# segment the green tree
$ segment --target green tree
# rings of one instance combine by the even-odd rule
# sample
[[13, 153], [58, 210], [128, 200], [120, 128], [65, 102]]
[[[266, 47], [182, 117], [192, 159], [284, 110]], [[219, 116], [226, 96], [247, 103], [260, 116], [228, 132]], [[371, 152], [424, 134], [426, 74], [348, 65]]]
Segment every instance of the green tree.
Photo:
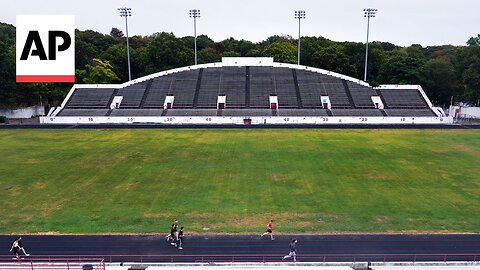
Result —
[[221, 57], [214, 48], [209, 48], [211, 47], [203, 49], [199, 52], [198, 53], [198, 62], [199, 64], [210, 63], [219, 62], [221, 59]]
[[[381, 43], [373, 42], [369, 47], [368, 68], [367, 81], [372, 85], [378, 85], [383, 83], [380, 78], [380, 70], [382, 66], [385, 62], [387, 57]], [[362, 71], [360, 78], [364, 79], [363, 78], [364, 71]], [[362, 67], [364, 70], [364, 63], [362, 63]]]
[[301, 64], [307, 66], [316, 66], [315, 62], [313, 58], [315, 53], [321, 50], [321, 48], [328, 46], [323, 38], [311, 37], [302, 37], [301, 40]]
[[94, 58], [95, 65], [86, 65], [84, 69], [80, 70], [76, 70], [76, 74], [77, 78], [80, 83], [91, 84], [102, 84], [117, 83], [121, 81], [116, 74], [112, 70], [112, 66], [109, 62], [100, 59]]
[[158, 72], [164, 70], [185, 66], [192, 65], [194, 62], [194, 53], [193, 48], [187, 48], [186, 45], [177, 38], [171, 33], [162, 32], [153, 35], [142, 56], [142, 62], [145, 66], [145, 71], [149, 74]]
[[112, 36], [103, 34], [95, 31], [89, 30], [82, 31], [76, 30], [76, 37], [78, 37], [80, 41], [81, 40], [93, 45], [97, 52], [105, 51], [108, 48], [114, 44], [115, 44], [115, 40]]
[[461, 99], [470, 103], [476, 104], [480, 98], [480, 46], [474, 45], [469, 45], [471, 46], [464, 47], [458, 50], [456, 56], [457, 60], [456, 65], [456, 70], [462, 84], [461, 86], [462, 92]]
[[264, 51], [264, 55], [266, 56], [273, 57], [276, 62], [291, 63], [296, 63], [297, 61], [297, 50], [296, 46], [289, 42], [283, 41], [278, 41], [280, 42], [275, 42], [270, 44]]
[[355, 67], [349, 63], [349, 59], [344, 53], [341, 47], [336, 45], [334, 45], [321, 49], [313, 54], [313, 66], [317, 67], [331, 71], [337, 72], [343, 74], [351, 74], [355, 72]]
[[480, 45], [480, 35], [479, 33], [476, 37], [472, 37], [467, 41], [467, 45], [472, 46], [476, 46]]
[[85, 65], [89, 64], [93, 64], [93, 58], [99, 56], [103, 52], [113, 45], [115, 41], [111, 36], [105, 35], [91, 30], [81, 31], [77, 29], [75, 32], [75, 69], [82, 69]]
[[390, 56], [380, 70], [379, 77], [381, 82], [387, 84], [416, 84], [425, 85], [425, 82], [427, 82], [427, 68], [424, 58], [412, 57], [404, 53], [400, 53], [396, 52], [395, 54]]
[[6, 107], [17, 104], [19, 96], [16, 90], [15, 75], [15, 30], [14, 26], [8, 24], [0, 23], [0, 107]]
[[355, 67], [355, 71], [354, 72], [351, 76], [355, 78], [361, 78], [363, 79], [364, 68], [365, 52], [365, 44], [357, 42], [346, 42], [342, 44], [344, 53], [348, 58], [351, 64]]
[[429, 83], [425, 85], [427, 94], [434, 104], [442, 105], [446, 105], [449, 103], [451, 94], [453, 93], [456, 82], [455, 79], [455, 71], [452, 63], [448, 56], [445, 55], [434, 58], [429, 59], [426, 64], [428, 72]]
[[[198, 36], [197, 37], [197, 50], [199, 51], [210, 47], [213, 48], [215, 42], [207, 36], [205, 35], [200, 35]], [[194, 37], [192, 36], [188, 36], [180, 38], [180, 40], [187, 48], [191, 48], [193, 51], [195, 46], [194, 41]]]
[[120, 42], [124, 40], [124, 35], [122, 31], [120, 29], [116, 28], [112, 28], [110, 32], [110, 35], [116, 42]]
[[250, 56], [255, 56], [259, 55], [254, 52], [258, 46], [255, 43], [241, 39], [243, 40], [238, 41], [233, 38], [232, 38], [227, 39], [222, 41], [224, 45], [224, 54], [223, 52], [224, 56], [226, 52], [230, 52], [228, 54], [235, 52], [235, 56], [243, 56], [241, 57]]
[[[101, 58], [109, 62], [113, 68], [112, 69], [113, 72], [118, 75], [118, 76], [122, 82], [128, 80], [128, 68], [127, 51], [126, 44], [118, 43], [108, 48], [105, 52], [101, 54]], [[133, 50], [131, 50], [131, 60], [136, 58], [132, 56]], [[131, 66], [131, 71], [135, 72], [137, 70]], [[134, 75], [133, 78], [137, 78]]]

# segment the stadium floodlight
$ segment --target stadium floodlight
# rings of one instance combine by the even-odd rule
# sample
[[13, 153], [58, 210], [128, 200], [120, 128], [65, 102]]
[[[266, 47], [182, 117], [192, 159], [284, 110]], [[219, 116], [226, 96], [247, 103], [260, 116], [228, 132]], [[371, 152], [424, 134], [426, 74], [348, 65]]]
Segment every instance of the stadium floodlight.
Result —
[[368, 8], [363, 10], [364, 12], [364, 17], [368, 18], [367, 19], [367, 39], [366, 43], [365, 62], [364, 81], [368, 80], [367, 79], [367, 75], [368, 59], [368, 53], [369, 35], [369, 26], [370, 18], [376, 17], [376, 12], [379, 10], [371, 8]]
[[196, 18], [200, 18], [200, 10], [196, 9], [193, 9], [189, 11], [189, 13], [190, 17], [194, 19], [194, 41], [195, 59], [195, 65], [197, 65], [197, 43], [196, 26]]
[[298, 19], [298, 58], [297, 62], [299, 66], [300, 64], [300, 41], [301, 33], [300, 29], [301, 23], [301, 19], [305, 19], [306, 17], [306, 12], [302, 10], [297, 10], [299, 11], [295, 11], [295, 19]]
[[122, 8], [118, 8], [121, 17], [125, 17], [126, 31], [126, 35], [127, 53], [128, 69], [129, 81], [131, 81], [131, 74], [130, 59], [129, 44], [128, 25], [128, 17], [131, 16], [131, 8], [124, 7]]

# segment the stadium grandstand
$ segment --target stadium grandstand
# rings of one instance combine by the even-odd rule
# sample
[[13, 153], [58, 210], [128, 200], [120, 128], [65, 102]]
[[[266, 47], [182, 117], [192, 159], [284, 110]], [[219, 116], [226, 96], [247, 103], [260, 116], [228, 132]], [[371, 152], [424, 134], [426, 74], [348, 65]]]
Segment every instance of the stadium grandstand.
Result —
[[273, 62], [273, 58], [248, 58], [233, 57], [223, 58], [221, 62], [184, 67], [161, 72], [143, 77], [119, 85], [74, 85], [60, 106], [52, 108], [46, 117], [39, 119], [43, 124], [159, 124], [171, 125], [192, 124], [212, 125], [233, 124], [238, 125], [301, 124], [321, 125], [330, 124], [448, 124], [452, 122], [452, 118], [446, 117], [442, 109], [434, 107], [421, 87], [417, 85], [382, 85], [374, 88], [364, 81], [333, 72], [305, 66]]

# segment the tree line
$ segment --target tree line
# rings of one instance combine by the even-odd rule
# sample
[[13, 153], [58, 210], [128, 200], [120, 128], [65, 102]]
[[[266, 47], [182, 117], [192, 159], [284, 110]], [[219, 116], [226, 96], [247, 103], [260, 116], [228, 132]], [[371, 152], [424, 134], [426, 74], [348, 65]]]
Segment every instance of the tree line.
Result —
[[[423, 47], [419, 45], [403, 47], [387, 42], [371, 42], [369, 48], [368, 82], [373, 86], [381, 84], [420, 84], [434, 104], [438, 106], [448, 106], [453, 95], [456, 102], [463, 102], [477, 105], [480, 101], [480, 35], [469, 39], [464, 47], [448, 45]], [[90, 30], [81, 31], [77, 29], [75, 35], [76, 77], [77, 83], [120, 83], [128, 80], [127, 59], [127, 51], [123, 31], [113, 27], [109, 35]], [[67, 83], [15, 83], [15, 26], [0, 22], [0, 107], [30, 106], [41, 102], [52, 106], [60, 104], [73, 84]], [[129, 37], [132, 79], [161, 71], [194, 64], [194, 40], [193, 36], [177, 37], [172, 33], [161, 32], [146, 36]], [[231, 38], [216, 42], [205, 35], [197, 36], [198, 64], [222, 61], [221, 57], [273, 57], [276, 62], [297, 63], [297, 40], [289, 36], [272, 36], [260, 42], [255, 43], [250, 41]], [[365, 50], [365, 44], [357, 42], [337, 42], [321, 37], [301, 37], [301, 64], [333, 71], [356, 78], [363, 78]]]

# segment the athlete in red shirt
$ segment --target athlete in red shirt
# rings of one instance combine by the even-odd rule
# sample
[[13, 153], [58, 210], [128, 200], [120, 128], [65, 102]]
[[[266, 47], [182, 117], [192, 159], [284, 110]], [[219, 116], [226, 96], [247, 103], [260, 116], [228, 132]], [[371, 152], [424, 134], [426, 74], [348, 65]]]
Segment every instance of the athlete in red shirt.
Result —
[[273, 225], [272, 226], [273, 220], [270, 220], [267, 225], [267, 229], [265, 233], [263, 233], [260, 237], [261, 239], [264, 235], [269, 234], [272, 241], [273, 240], [274, 240], [272, 229]]

